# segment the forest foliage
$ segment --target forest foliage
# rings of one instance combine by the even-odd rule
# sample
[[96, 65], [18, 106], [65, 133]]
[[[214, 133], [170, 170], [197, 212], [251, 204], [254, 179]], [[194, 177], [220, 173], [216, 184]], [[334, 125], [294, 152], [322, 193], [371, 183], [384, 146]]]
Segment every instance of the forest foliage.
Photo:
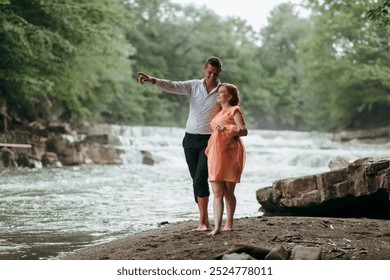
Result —
[[164, 93], [154, 87], [137, 83], [137, 72], [141, 71], [157, 77], [178, 80], [202, 78], [202, 67], [207, 56], [216, 55], [223, 60], [222, 81], [237, 84], [241, 93], [241, 103], [249, 127], [260, 129], [295, 129], [332, 131], [345, 128], [362, 128], [390, 125], [390, 27], [388, 19], [389, 1], [361, 0], [354, 1], [338, 0], [303, 0], [305, 8], [311, 13], [303, 18], [299, 15], [300, 7], [287, 3], [275, 7], [268, 19], [268, 25], [257, 31], [243, 19], [236, 17], [221, 17], [205, 7], [175, 4], [167, 0], [129, 0], [124, 2], [117, 0], [0, 0], [0, 116], [6, 121], [32, 122], [38, 119], [50, 119], [73, 122], [83, 120], [133, 125], [184, 126], [188, 111], [188, 98]]

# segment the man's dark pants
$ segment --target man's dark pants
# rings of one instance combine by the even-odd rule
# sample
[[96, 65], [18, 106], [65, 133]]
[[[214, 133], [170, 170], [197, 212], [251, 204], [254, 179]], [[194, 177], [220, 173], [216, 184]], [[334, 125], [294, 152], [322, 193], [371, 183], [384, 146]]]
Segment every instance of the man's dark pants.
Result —
[[183, 145], [186, 160], [190, 173], [193, 183], [194, 196], [196, 203], [198, 197], [208, 197], [210, 194], [208, 180], [208, 176], [207, 157], [205, 154], [205, 150], [207, 146], [210, 135], [192, 134], [186, 133], [183, 139], [182, 145]]

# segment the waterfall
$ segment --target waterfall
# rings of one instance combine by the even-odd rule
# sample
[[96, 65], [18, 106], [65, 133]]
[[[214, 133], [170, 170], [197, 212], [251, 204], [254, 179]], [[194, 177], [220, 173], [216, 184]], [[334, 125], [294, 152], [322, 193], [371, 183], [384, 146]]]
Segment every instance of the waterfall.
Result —
[[[186, 220], [198, 220], [198, 209], [193, 200], [192, 184], [185, 160], [182, 144], [185, 129], [170, 127], [155, 127], [107, 125], [101, 130], [109, 135], [109, 143], [122, 150], [123, 165], [65, 167], [56, 169], [21, 170], [17, 172], [4, 172], [0, 174], [0, 259], [46, 258], [55, 257], [59, 252], [72, 250], [90, 244], [106, 241], [156, 227], [162, 222], [174, 222]], [[337, 156], [341, 156], [350, 162], [362, 157], [375, 157], [388, 156], [388, 150], [384, 148], [347, 146], [331, 140], [331, 135], [326, 133], [285, 131], [249, 130], [248, 136], [242, 138], [247, 152], [247, 159], [241, 183], [236, 186], [237, 206], [235, 217], [257, 216], [263, 214], [257, 210], [261, 207], [256, 200], [256, 190], [271, 185], [274, 180], [315, 174], [328, 171], [328, 162]], [[154, 165], [142, 165], [143, 151], [149, 152], [155, 161]], [[212, 207], [210, 202], [209, 214], [212, 218]]]

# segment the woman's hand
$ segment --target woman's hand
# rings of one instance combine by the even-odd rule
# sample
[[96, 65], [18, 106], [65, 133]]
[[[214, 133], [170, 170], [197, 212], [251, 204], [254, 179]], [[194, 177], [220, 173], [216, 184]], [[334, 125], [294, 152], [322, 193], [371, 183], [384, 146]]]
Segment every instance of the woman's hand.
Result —
[[219, 125], [217, 125], [216, 128], [217, 130], [222, 131], [226, 129], [225, 125], [221, 124]]

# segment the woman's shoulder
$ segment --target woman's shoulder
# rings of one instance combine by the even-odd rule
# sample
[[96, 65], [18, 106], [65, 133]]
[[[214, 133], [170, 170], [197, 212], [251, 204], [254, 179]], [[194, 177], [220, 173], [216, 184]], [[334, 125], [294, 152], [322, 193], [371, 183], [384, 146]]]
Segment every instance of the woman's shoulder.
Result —
[[240, 106], [238, 105], [234, 106], [233, 106], [229, 109], [229, 113], [233, 116], [237, 110], [239, 112], [242, 114], [243, 114], [243, 112]]

